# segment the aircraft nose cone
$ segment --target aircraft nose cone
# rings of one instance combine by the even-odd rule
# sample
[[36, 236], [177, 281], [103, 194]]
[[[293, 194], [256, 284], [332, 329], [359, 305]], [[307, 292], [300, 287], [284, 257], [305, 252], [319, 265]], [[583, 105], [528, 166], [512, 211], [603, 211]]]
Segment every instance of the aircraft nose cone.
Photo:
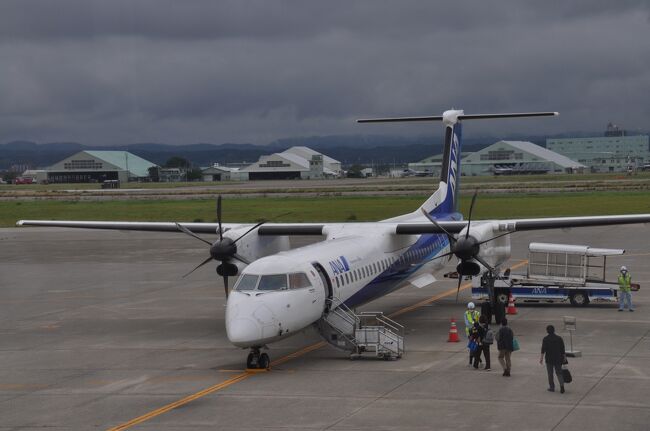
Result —
[[236, 319], [228, 320], [226, 326], [227, 336], [230, 342], [235, 345], [241, 347], [250, 347], [262, 338], [260, 329], [256, 323], [251, 320], [242, 318], [234, 318]]

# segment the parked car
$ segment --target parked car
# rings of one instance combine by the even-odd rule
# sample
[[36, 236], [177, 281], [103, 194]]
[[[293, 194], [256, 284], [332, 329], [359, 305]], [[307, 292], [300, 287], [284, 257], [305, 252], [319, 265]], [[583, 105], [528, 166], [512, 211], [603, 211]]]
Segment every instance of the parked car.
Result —
[[34, 184], [35, 182], [33, 178], [29, 177], [18, 177], [14, 179], [14, 184]]

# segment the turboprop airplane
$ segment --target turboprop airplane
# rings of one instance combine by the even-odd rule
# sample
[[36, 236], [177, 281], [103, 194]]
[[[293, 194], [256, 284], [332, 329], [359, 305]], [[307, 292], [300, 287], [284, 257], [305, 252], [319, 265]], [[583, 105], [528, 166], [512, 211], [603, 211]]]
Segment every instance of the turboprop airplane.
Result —
[[[271, 362], [268, 354], [260, 351], [266, 345], [283, 339], [314, 325], [329, 342], [335, 345], [330, 316], [340, 309], [352, 309], [410, 284], [420, 287], [435, 281], [434, 274], [440, 271], [447, 260], [457, 257], [458, 289], [463, 276], [486, 275], [493, 280], [510, 256], [510, 234], [517, 231], [650, 222], [650, 214], [585, 217], [571, 217], [473, 221], [471, 216], [476, 198], [474, 193], [467, 221], [458, 211], [458, 196], [460, 169], [461, 123], [468, 120], [554, 116], [555, 112], [466, 115], [462, 110], [449, 110], [439, 116], [369, 119], [358, 122], [442, 121], [445, 129], [443, 163], [438, 188], [416, 211], [393, 218], [376, 222], [348, 223], [286, 223], [230, 224], [222, 223], [220, 196], [217, 202], [217, 223], [172, 223], [20, 220], [18, 226], [57, 226], [83, 228], [155, 231], [181, 231], [209, 245], [209, 256], [189, 273], [214, 260], [218, 261], [217, 272], [223, 278], [227, 301], [225, 324], [228, 338], [235, 346], [250, 350], [247, 360], [247, 368], [267, 368]], [[313, 235], [321, 237], [322, 241], [290, 250], [289, 235]], [[216, 233], [220, 236], [213, 243], [201, 237], [197, 233]], [[228, 280], [238, 275], [233, 290], [229, 295]]]

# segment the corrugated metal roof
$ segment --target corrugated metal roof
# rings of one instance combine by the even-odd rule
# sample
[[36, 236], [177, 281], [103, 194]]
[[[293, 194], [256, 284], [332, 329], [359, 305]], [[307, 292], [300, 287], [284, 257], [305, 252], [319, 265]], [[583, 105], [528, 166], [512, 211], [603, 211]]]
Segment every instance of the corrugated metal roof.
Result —
[[322, 155], [324, 163], [330, 163], [328, 164], [336, 163], [340, 163], [340, 162], [330, 157], [305, 146], [295, 146], [288, 149], [280, 154], [295, 154], [308, 160], [310, 160], [312, 155]]
[[500, 141], [492, 145], [496, 145], [500, 143], [504, 143], [511, 146], [557, 164], [564, 168], [584, 168], [585, 166], [567, 157], [527, 141]]
[[131, 153], [126, 151], [82, 151], [91, 156], [105, 161], [123, 170], [128, 170], [132, 176], [140, 177], [144, 177], [148, 176], [148, 169], [153, 166], [157, 166], [157, 165]]

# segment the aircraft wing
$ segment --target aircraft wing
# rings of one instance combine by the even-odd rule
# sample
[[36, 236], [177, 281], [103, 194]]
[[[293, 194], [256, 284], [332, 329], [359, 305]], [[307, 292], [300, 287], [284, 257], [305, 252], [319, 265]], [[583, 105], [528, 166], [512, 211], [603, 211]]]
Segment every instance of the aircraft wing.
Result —
[[[44, 220], [20, 220], [15, 225], [20, 226], [64, 227], [71, 228], [101, 229], [122, 230], [150, 231], [159, 232], [180, 232], [175, 222], [135, 222], [113, 221], [66, 221]], [[196, 233], [217, 233], [218, 227], [218, 223], [185, 223], [179, 223], [185, 227]], [[226, 231], [233, 228], [243, 226], [243, 224], [222, 223], [222, 228]]]
[[[329, 226], [356, 225], [360, 227], [387, 227], [395, 229], [395, 234], [402, 235], [409, 235], [439, 233], [444, 233], [443, 229], [450, 233], [458, 233], [466, 227], [468, 221], [451, 221], [439, 220], [437, 226], [429, 222], [410, 223], [406, 222], [399, 223], [391, 222], [331, 223], [267, 223], [259, 227], [258, 234], [268, 236], [293, 235], [324, 235], [324, 229]], [[646, 223], [650, 223], [650, 214], [627, 215], [563, 217], [495, 220], [476, 220], [472, 226], [487, 223], [493, 223], [497, 225], [499, 231], [506, 232], [596, 226], [601, 226]], [[98, 229], [130, 230], [143, 231], [174, 232], [180, 231], [174, 222], [129, 222], [107, 221], [63, 221], [41, 220], [19, 220], [16, 226], [41, 226]], [[181, 225], [196, 233], [217, 233], [218, 223], [190, 223], [182, 222]], [[223, 223], [224, 231], [234, 228], [253, 226], [253, 223], [243, 223], [239, 224]]]
[[[471, 226], [478, 225], [485, 223], [493, 223], [497, 225], [499, 231], [510, 232], [565, 228], [630, 224], [646, 223], [650, 223], [650, 214], [636, 214], [634, 215], [590, 216], [568, 217], [492, 220], [476, 220]], [[430, 233], [442, 233], [441, 229], [432, 223], [399, 223], [396, 227], [396, 234], [404, 234], [408, 235]], [[445, 229], [450, 233], [458, 233], [467, 225], [467, 221], [439, 221], [438, 225]]]

